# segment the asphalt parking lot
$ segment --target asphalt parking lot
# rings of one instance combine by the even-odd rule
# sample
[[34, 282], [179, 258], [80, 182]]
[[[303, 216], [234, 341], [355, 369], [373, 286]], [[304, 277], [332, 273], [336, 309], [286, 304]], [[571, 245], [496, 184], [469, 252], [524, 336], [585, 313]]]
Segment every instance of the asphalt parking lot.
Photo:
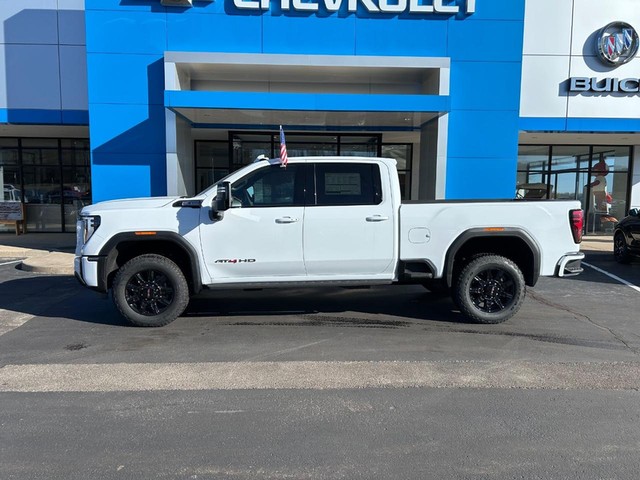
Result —
[[566, 279], [543, 278], [528, 294], [521, 312], [503, 325], [467, 324], [450, 299], [414, 286], [349, 289], [275, 290], [208, 292], [195, 298], [184, 316], [166, 327], [151, 330], [129, 327], [115, 312], [110, 300], [80, 287], [72, 277], [35, 274], [16, 270], [12, 259], [0, 259], [0, 457], [0, 478], [309, 478], [636, 478], [640, 462], [639, 360], [640, 346], [640, 263], [618, 266], [607, 253], [588, 253], [588, 266], [582, 276]]

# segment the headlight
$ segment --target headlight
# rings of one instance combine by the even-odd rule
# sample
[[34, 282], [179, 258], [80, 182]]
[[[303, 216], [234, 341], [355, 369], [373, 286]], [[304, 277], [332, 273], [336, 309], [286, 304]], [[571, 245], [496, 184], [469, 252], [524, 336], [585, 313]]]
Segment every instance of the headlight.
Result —
[[91, 237], [100, 225], [100, 216], [81, 216], [77, 224], [77, 228], [78, 240], [81, 240], [84, 245]]

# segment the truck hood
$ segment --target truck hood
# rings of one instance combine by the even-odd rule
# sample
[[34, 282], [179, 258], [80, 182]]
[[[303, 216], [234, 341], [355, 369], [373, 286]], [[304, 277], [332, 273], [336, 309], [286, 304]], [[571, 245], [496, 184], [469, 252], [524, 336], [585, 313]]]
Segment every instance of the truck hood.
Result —
[[118, 210], [138, 210], [160, 208], [171, 204], [182, 197], [148, 197], [146, 198], [137, 198], [107, 201], [106, 201], [84, 207], [81, 214], [86, 215], [99, 214], [100, 212]]

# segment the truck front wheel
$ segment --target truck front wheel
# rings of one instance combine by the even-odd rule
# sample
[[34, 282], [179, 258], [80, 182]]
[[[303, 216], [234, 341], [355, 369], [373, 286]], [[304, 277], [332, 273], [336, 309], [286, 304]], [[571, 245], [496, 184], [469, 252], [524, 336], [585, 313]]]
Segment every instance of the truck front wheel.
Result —
[[525, 298], [525, 281], [522, 273], [514, 262], [504, 257], [497, 255], [483, 255], [475, 258], [463, 267], [453, 288], [454, 300], [464, 315], [479, 323], [492, 324], [502, 323], [515, 315], [520, 308]]
[[128, 321], [137, 326], [148, 327], [159, 327], [169, 324], [184, 312], [189, 300], [189, 289], [183, 273], [179, 267], [171, 260], [163, 256], [151, 254], [146, 254], [131, 259], [121, 267], [115, 277], [113, 284], [113, 300], [118, 310]]

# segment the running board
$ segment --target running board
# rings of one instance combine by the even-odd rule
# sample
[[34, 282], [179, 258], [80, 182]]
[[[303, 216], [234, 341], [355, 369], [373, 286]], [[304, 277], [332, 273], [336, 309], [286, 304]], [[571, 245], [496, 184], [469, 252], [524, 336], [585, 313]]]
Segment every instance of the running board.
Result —
[[395, 282], [388, 280], [357, 280], [349, 281], [340, 280], [336, 281], [316, 281], [276, 282], [246, 282], [224, 283], [206, 285], [207, 289], [217, 290], [230, 289], [250, 289], [289, 288], [302, 288], [325, 287], [362, 287], [369, 286], [390, 285]]

